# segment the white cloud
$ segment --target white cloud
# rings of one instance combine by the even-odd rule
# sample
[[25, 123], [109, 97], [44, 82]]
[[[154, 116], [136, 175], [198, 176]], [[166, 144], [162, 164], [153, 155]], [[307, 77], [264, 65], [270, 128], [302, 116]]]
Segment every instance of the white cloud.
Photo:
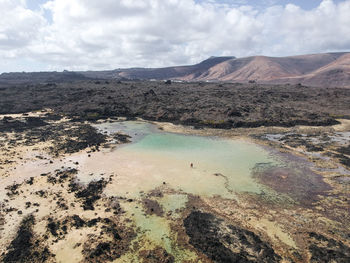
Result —
[[[263, 14], [256, 18], [266, 25], [264, 25], [263, 40], [264, 45], [262, 51], [268, 53], [280, 55], [287, 54], [313, 53], [329, 51], [346, 50], [350, 51], [350, 1], [345, 1], [336, 5], [330, 0], [323, 0], [318, 8], [308, 11], [303, 11], [300, 7], [290, 4], [285, 7], [275, 7], [267, 9]], [[267, 45], [272, 46], [270, 52]]]
[[[282, 6], [275, 5], [262, 10], [247, 5], [248, 1], [243, 1], [241, 5], [220, 4], [214, 0], [198, 2], [191, 0], [101, 0], [97, 1], [85, 0], [51, 0], [44, 4], [40, 12], [28, 9], [24, 0], [0, 0], [0, 59], [18, 60], [18, 70], [22, 70], [21, 59], [36, 61], [38, 65], [47, 65], [47, 69], [100, 69], [137, 66], [164, 66], [197, 62], [212, 55], [227, 55], [244, 56], [261, 54], [278, 56], [344, 50], [350, 50], [350, 0], [336, 4], [330, 0], [324, 0], [317, 8], [307, 11], [293, 4]], [[5, 66], [0, 67], [0, 71], [6, 71]]]
[[38, 36], [38, 29], [44, 25], [44, 20], [41, 16], [26, 8], [25, 2], [18, 0], [0, 0], [0, 55], [4, 53], [4, 51], [10, 50], [13, 52], [16, 48], [26, 47], [33, 40]]

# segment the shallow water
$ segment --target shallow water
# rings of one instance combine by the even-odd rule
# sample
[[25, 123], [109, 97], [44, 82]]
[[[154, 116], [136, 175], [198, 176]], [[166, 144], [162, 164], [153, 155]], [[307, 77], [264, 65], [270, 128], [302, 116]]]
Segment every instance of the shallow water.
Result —
[[[137, 228], [137, 238], [133, 241], [140, 246], [138, 249], [139, 251], [144, 250], [150, 250], [160, 246], [161, 247], [174, 256], [175, 262], [183, 262], [187, 260], [195, 259], [196, 255], [195, 253], [179, 246], [177, 241], [176, 236], [171, 230], [170, 221], [164, 217], [160, 217], [155, 215], [146, 215], [143, 210], [139, 206], [132, 204], [124, 204], [123, 207], [128, 213], [128, 218], [133, 218], [133, 222]], [[127, 262], [133, 262], [132, 260], [134, 255], [133, 254], [129, 255], [126, 255], [126, 258], [130, 260]], [[122, 262], [124, 261], [118, 260], [115, 262]]]
[[[273, 189], [260, 184], [253, 175], [256, 167], [264, 166], [276, 168], [289, 167], [289, 171], [301, 171], [306, 178], [308, 174], [299, 168], [302, 164], [299, 159], [294, 160], [274, 150], [262, 147], [247, 140], [177, 134], [161, 131], [156, 126], [146, 122], [134, 121], [105, 123], [96, 125], [100, 131], [109, 133], [122, 132], [132, 136], [132, 143], [121, 145], [115, 148], [109, 148], [96, 152], [89, 152], [83, 151], [49, 162], [50, 158], [37, 160], [29, 157], [27, 162], [12, 171], [19, 183], [30, 176], [38, 176], [42, 173], [52, 172], [56, 169], [76, 168], [80, 171], [77, 176], [79, 181], [87, 183], [102, 177], [107, 178], [113, 174], [113, 180], [105, 187], [104, 195], [116, 197], [124, 197], [120, 204], [130, 225], [135, 228], [137, 236], [133, 241], [135, 249], [114, 262], [138, 262], [138, 251], [145, 250], [150, 250], [160, 246], [175, 257], [175, 263], [195, 259], [197, 254], [181, 246], [177, 235], [172, 228], [181, 218], [183, 210], [190, 199], [191, 194], [206, 197], [220, 196], [224, 198], [233, 199], [237, 198], [236, 193], [245, 192], [278, 195]], [[281, 241], [291, 247], [295, 246], [293, 240], [276, 225], [264, 220], [253, 222], [255, 227], [268, 232], [270, 237]], [[72, 235], [66, 241], [68, 245], [63, 248], [60, 242], [54, 247], [57, 260], [63, 262], [72, 255], [77, 256], [75, 261], [79, 261], [81, 254], [71, 243], [76, 241], [79, 236]], [[154, 214], [146, 214], [146, 210], [142, 203], [143, 198], [150, 198], [157, 202], [165, 213], [161, 216]], [[161, 186], [162, 195], [147, 195], [153, 190]], [[189, 167], [191, 163], [195, 164], [193, 168]], [[278, 176], [284, 176], [283, 170]], [[130, 203], [125, 198], [133, 199]]]
[[159, 203], [162, 207], [164, 211], [164, 212], [169, 213], [176, 217], [177, 215], [176, 211], [177, 212], [180, 209], [185, 207], [188, 200], [188, 199], [187, 195], [181, 194], [170, 194], [163, 196], [159, 201]]
[[[164, 183], [176, 190], [182, 190], [187, 193], [210, 196], [218, 195], [228, 198], [232, 198], [235, 192], [261, 192], [261, 187], [251, 178], [251, 170], [258, 163], [272, 163], [279, 166], [278, 160], [262, 147], [248, 141], [217, 138], [169, 133], [158, 130], [155, 126], [148, 123], [133, 121], [128, 122], [106, 123], [96, 127], [109, 133], [120, 132], [134, 136], [133, 143], [123, 146], [111, 153], [115, 161], [113, 165], [119, 166], [118, 173], [120, 183], [125, 180], [124, 188], [129, 195], [134, 192], [151, 190]], [[116, 186], [114, 190], [118, 191], [122, 188]], [[189, 167], [191, 163], [195, 164], [193, 168]], [[110, 163], [106, 158], [104, 163]]]

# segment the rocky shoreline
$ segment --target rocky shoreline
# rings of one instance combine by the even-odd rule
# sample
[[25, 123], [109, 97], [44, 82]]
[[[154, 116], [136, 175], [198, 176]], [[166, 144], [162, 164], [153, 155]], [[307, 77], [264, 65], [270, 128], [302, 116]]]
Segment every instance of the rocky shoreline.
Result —
[[[50, 111], [3, 116], [0, 120], [0, 171], [6, 194], [0, 204], [0, 257], [3, 262], [63, 262], [69, 259], [73, 262], [167, 262], [229, 262], [240, 260], [244, 262], [328, 262], [334, 259], [338, 262], [345, 262], [350, 256], [349, 179], [349, 140], [350, 122], [334, 116], [348, 111], [340, 104], [334, 109], [333, 126], [319, 127], [271, 127], [220, 129], [213, 122], [197, 126], [202, 121], [195, 121], [192, 127], [175, 124], [188, 122], [177, 119], [171, 123], [163, 122], [170, 119], [162, 117], [151, 118], [162, 122], [154, 122], [164, 131], [234, 138], [245, 138], [280, 152], [296, 155], [311, 163], [311, 168], [317, 175], [316, 181], [301, 177], [297, 181], [287, 170], [276, 171], [267, 166], [256, 167], [254, 175], [257, 181], [276, 192], [281, 199], [273, 199], [270, 195], [242, 193], [238, 195], [239, 201], [214, 197], [195, 196], [170, 189], [166, 183], [151, 192], [142, 193], [142, 198], [134, 199], [123, 196], [107, 196], [104, 189], [118, 180], [118, 174], [106, 174], [88, 183], [80, 183], [76, 174], [80, 172], [79, 162], [69, 161], [74, 154], [82, 154], [88, 158], [102, 151], [108, 151], [122, 143], [129, 143], [129, 137], [124, 134], [103, 134], [90, 124], [98, 120], [115, 121], [117, 114], [112, 119], [103, 120], [111, 115], [100, 115], [100, 111], [84, 111], [74, 104], [68, 106], [58, 105]], [[140, 209], [142, 220], [155, 220], [159, 227], [166, 223], [168, 234], [162, 238], [177, 241], [169, 249], [164, 242], [163, 246], [148, 244], [147, 231], [142, 231], [135, 218]], [[52, 167], [46, 173], [24, 176], [22, 181], [13, 182], [12, 177], [20, 166], [34, 160]], [[167, 210], [162, 200], [165, 196], [176, 196], [182, 194], [188, 199], [184, 205], [173, 210]], [[120, 116], [131, 118], [148, 115], [124, 113]], [[17, 113], [32, 106], [24, 104], [22, 109], [12, 109], [9, 113]], [[78, 108], [73, 113], [73, 106]]]

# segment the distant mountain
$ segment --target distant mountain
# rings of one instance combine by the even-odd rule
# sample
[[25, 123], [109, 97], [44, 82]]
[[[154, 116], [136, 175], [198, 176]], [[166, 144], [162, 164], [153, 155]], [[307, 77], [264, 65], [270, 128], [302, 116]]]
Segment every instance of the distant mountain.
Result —
[[205, 73], [211, 68], [216, 65], [236, 57], [212, 57], [199, 63], [199, 64], [187, 66], [180, 66], [161, 68], [152, 68], [148, 69], [142, 68], [137, 69], [121, 70], [120, 72], [116, 72], [116, 77], [119, 77], [133, 79], [175, 79], [182, 78], [185, 76], [191, 79], [195, 79]]
[[293, 84], [300, 83], [312, 86], [350, 86], [350, 53], [328, 53], [324, 54], [319, 54], [277, 58], [260, 56], [258, 57], [243, 58], [226, 61], [210, 69], [208, 74], [201, 79], [215, 81], [213, 80], [239, 82], [254, 81], [260, 83], [283, 84], [288, 83]]
[[178, 66], [162, 68], [139, 68], [119, 69], [106, 71], [54, 72], [16, 73], [4, 73], [0, 75], [0, 84], [9, 83], [38, 83], [71, 81], [93, 79], [111, 79], [134, 80], [164, 80], [169, 79], [183, 81], [199, 81], [250, 82], [266, 84], [295, 84], [299, 83], [311, 86], [350, 87], [350, 53], [342, 52], [344, 53], [328, 53], [297, 56], [281, 57], [277, 57], [255, 56], [242, 58], [228, 57], [212, 57], [197, 64], [186, 66]]
[[160, 80], [169, 79], [187, 81], [214, 81], [237, 82], [253, 82], [265, 84], [295, 84], [299, 83], [311, 86], [350, 87], [350, 53], [330, 53], [282, 57], [277, 57], [255, 56], [243, 58], [227, 57], [212, 57], [196, 65], [153, 69], [146, 69], [142, 68], [121, 70], [114, 72], [114, 78], [139, 79], [151, 79]]

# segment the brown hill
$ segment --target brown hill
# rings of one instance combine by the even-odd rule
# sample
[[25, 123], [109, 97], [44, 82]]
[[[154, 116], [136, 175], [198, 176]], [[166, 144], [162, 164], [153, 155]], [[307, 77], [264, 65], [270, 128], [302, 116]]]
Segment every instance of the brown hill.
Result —
[[336, 86], [350, 86], [350, 53], [346, 53], [333, 62], [307, 75], [303, 81], [306, 84], [310, 85], [314, 85], [321, 86], [319, 85]]
[[[233, 59], [223, 62], [211, 68], [205, 73], [193, 80], [224, 81], [240, 82], [255, 81], [261, 83], [272, 83], [276, 84], [281, 83], [301, 83], [313, 86], [329, 85], [334, 86], [350, 86], [350, 53], [327, 53], [325, 54], [319, 54], [277, 58], [261, 56]], [[188, 75], [184, 79], [189, 80]]]
[[299, 83], [311, 86], [331, 86], [350, 87], [350, 53], [330, 53], [283, 57], [276, 57], [256, 56], [243, 58], [225, 57], [214, 57], [195, 65], [175, 67], [148, 69], [131, 69], [116, 71], [115, 78], [141, 79], [154, 79], [159, 80], [170, 79], [186, 81], [214, 81], [237, 82], [254, 82], [266, 84], [295, 84]]
[[299, 83], [310, 86], [346, 87], [350, 87], [350, 53], [328, 53], [297, 56], [281, 57], [276, 57], [256, 56], [243, 58], [227, 57], [212, 57], [198, 64], [186, 66], [180, 66], [161, 68], [134, 68], [103, 71], [63, 72], [9, 73], [4, 73], [0, 75], [0, 84], [36, 83], [74, 81], [90, 79], [106, 79], [153, 80], [164, 80], [168, 79], [186, 81], [213, 81], [236, 82], [253, 82], [265, 84], [295, 84]]
[[165, 79], [184, 78], [186, 75], [188, 79], [194, 79], [208, 71], [212, 67], [223, 62], [235, 58], [231, 56], [232, 57], [212, 57], [199, 63], [199, 64], [187, 66], [180, 66], [161, 68], [142, 68], [132, 69], [117, 71], [115, 77], [119, 77], [131, 79]]

